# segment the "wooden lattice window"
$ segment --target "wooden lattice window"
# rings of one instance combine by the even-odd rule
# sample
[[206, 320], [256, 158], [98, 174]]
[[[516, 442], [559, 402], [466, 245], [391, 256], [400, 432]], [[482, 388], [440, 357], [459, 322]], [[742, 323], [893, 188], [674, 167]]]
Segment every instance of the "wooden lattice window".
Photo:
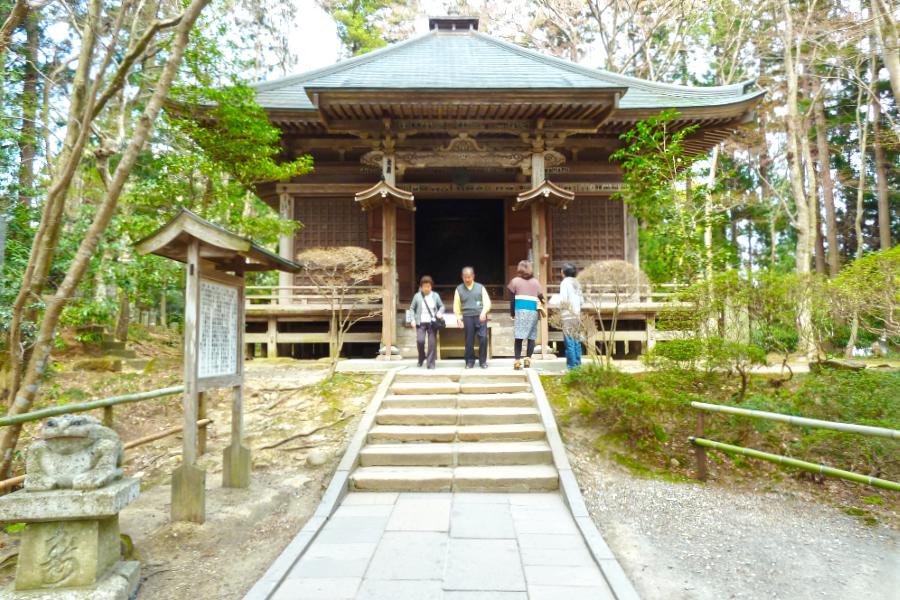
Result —
[[564, 210], [552, 209], [552, 255], [554, 264], [568, 262], [573, 263], [580, 267], [599, 260], [625, 259], [624, 207], [621, 201], [613, 200], [608, 197], [578, 197]]
[[365, 214], [352, 198], [294, 198], [295, 219], [304, 225], [295, 236], [295, 250], [299, 252], [304, 249], [316, 247], [351, 246], [368, 247], [367, 220]]

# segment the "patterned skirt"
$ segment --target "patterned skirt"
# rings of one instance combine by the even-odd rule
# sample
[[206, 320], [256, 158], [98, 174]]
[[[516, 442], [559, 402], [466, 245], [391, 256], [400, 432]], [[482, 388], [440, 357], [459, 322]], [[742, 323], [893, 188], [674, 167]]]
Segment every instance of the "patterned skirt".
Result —
[[515, 339], [520, 339], [537, 340], [537, 335], [539, 318], [538, 307], [538, 299], [532, 296], [516, 295], [515, 300], [514, 335]]

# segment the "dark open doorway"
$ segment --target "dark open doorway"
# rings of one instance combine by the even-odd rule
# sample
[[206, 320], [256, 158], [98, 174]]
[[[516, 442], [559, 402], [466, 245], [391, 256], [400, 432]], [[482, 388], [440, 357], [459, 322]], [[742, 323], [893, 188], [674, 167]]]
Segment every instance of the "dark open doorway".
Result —
[[477, 280], [485, 284], [502, 284], [504, 280], [504, 232], [502, 200], [422, 200], [416, 202], [415, 223], [416, 233], [415, 250], [416, 279], [427, 273], [432, 276], [439, 287], [454, 286], [459, 283], [461, 267], [472, 264], [476, 271]]

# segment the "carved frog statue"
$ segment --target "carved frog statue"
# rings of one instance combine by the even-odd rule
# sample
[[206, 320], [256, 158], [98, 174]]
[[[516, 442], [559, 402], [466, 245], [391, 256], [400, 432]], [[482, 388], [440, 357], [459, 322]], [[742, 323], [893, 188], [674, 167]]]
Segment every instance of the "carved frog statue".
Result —
[[102, 487], [122, 476], [123, 446], [117, 434], [91, 416], [66, 414], [48, 419], [43, 426], [38, 440], [29, 447], [26, 462], [25, 489], [31, 491], [43, 491], [61, 488], [88, 490]]

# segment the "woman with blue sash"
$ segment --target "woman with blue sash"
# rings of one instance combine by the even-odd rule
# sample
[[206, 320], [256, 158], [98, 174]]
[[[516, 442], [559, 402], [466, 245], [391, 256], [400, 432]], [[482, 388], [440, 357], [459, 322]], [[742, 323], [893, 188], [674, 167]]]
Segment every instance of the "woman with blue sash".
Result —
[[544, 299], [540, 282], [533, 275], [532, 263], [524, 260], [518, 263], [517, 276], [510, 281], [508, 288], [511, 295], [511, 315], [514, 319], [515, 357], [514, 369], [518, 370], [522, 368], [522, 351], [523, 341], [527, 342], [524, 364], [524, 368], [530, 368], [538, 331], [538, 325], [540, 316], [539, 309]]

